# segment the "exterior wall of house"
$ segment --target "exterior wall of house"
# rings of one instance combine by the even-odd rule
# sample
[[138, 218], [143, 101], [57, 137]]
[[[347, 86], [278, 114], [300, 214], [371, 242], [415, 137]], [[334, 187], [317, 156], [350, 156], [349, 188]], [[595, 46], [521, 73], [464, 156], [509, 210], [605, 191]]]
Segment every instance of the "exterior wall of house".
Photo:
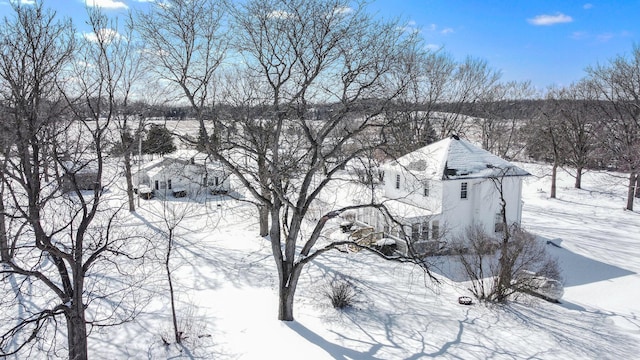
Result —
[[442, 211], [443, 189], [443, 182], [439, 180], [420, 178], [408, 171], [403, 169], [390, 169], [385, 171], [384, 184], [384, 189], [385, 197], [392, 199], [396, 199], [422, 208], [427, 209], [433, 213], [438, 213]]
[[[401, 214], [395, 214], [407, 224], [406, 234], [418, 233], [422, 234], [426, 232], [423, 228], [429, 227], [429, 240], [433, 240], [432, 229], [434, 221], [437, 229], [436, 234], [448, 239], [464, 234], [467, 228], [474, 224], [480, 224], [488, 234], [496, 234], [496, 230], [501, 230], [500, 205], [500, 195], [492, 179], [478, 178], [451, 180], [429, 180], [428, 185], [428, 196], [425, 196], [423, 182], [406, 171], [389, 169], [385, 173], [384, 191], [385, 197], [431, 210], [433, 215], [423, 218]], [[507, 222], [510, 225], [514, 223], [520, 224], [522, 207], [521, 197], [522, 185], [522, 177], [518, 176], [502, 178], [503, 194], [506, 200]], [[384, 228], [378, 219], [375, 223], [368, 223], [380, 231]], [[466, 183], [466, 198], [463, 197], [463, 183]], [[397, 231], [389, 228], [389, 234], [395, 236]]]
[[[474, 224], [480, 224], [488, 234], [493, 234], [502, 229], [496, 223], [502, 223], [499, 215], [501, 210], [500, 201], [500, 193], [491, 179], [464, 179], [460, 180], [448, 180], [443, 182], [444, 193], [442, 218], [443, 224], [450, 238], [458, 234], [463, 234], [466, 228]], [[522, 177], [507, 177], [502, 180], [504, 198], [506, 202], [507, 224], [520, 224], [522, 203], [521, 202]], [[466, 198], [463, 198], [463, 183], [467, 183]]]
[[[140, 182], [150, 187], [156, 194], [160, 196], [172, 193], [172, 190], [179, 189], [185, 190], [191, 194], [207, 191], [228, 192], [230, 189], [230, 180], [228, 174], [221, 170], [208, 168], [205, 170], [204, 165], [196, 164], [189, 164], [182, 162], [169, 162], [167, 161], [152, 168], [144, 170]], [[135, 175], [134, 180], [139, 179]], [[133, 181], [135, 182], [137, 187], [137, 181]]]

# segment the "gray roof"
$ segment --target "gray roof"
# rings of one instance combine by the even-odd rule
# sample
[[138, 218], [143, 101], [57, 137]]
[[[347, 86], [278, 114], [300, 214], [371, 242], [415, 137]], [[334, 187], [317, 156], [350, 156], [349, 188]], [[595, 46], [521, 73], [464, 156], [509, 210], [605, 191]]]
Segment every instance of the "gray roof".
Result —
[[529, 176], [528, 172], [497, 156], [472, 144], [468, 141], [456, 136], [452, 136], [426, 146], [399, 158], [390, 165], [394, 167], [403, 167], [410, 171], [420, 178], [445, 180], [475, 178], [486, 178], [508, 176]]

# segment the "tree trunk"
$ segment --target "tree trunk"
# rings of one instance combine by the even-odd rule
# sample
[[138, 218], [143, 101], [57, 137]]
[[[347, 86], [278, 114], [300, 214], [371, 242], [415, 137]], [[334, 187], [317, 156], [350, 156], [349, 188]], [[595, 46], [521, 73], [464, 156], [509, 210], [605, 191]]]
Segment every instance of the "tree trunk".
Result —
[[293, 310], [294, 291], [287, 287], [281, 287], [279, 294], [279, 299], [278, 320], [285, 321], [294, 321]]
[[169, 231], [169, 238], [168, 242], [166, 255], [165, 260], [165, 268], [167, 276], [169, 286], [171, 309], [172, 315], [172, 319], [174, 330], [174, 335], [176, 343], [179, 344], [181, 343], [182, 335], [179, 329], [177, 319], [175, 304], [174, 288], [173, 287], [170, 266], [170, 259], [172, 248], [173, 235], [173, 231], [171, 228]]
[[640, 174], [636, 174], [635, 194], [635, 196], [636, 198], [640, 198]]
[[0, 199], [0, 258], [1, 262], [8, 262], [10, 259], [9, 240], [8, 242], [6, 227], [6, 222], [4, 200], [3, 201], [4, 195], [4, 184], [0, 184], [0, 193], [2, 196]]
[[581, 181], [582, 177], [583, 169], [582, 167], [579, 167], [575, 170], [577, 171], [576, 175], [575, 184], [575, 188], [577, 189], [581, 189]]
[[627, 200], [627, 204], [626, 209], [632, 211], [634, 203], [635, 187], [637, 183], [638, 179], [638, 177], [637, 173], [633, 172], [632, 172], [629, 177], [628, 193]]
[[504, 190], [502, 184], [503, 179], [499, 180], [498, 188], [500, 196], [500, 204], [501, 218], [504, 227], [503, 229], [499, 263], [500, 268], [498, 272], [499, 279], [497, 284], [498, 288], [496, 294], [496, 301], [501, 303], [505, 301], [511, 286], [513, 270], [513, 255], [509, 253], [510, 241], [510, 229], [507, 222], [506, 207], [506, 202], [504, 198]]
[[[261, 194], [265, 199], [269, 200], [271, 199], [271, 195], [269, 187], [269, 172], [266, 160], [263, 156], [258, 156], [258, 176], [260, 184], [260, 188]], [[260, 235], [263, 237], [269, 235], [269, 225], [270, 209], [264, 204], [260, 204], [258, 209], [259, 213]]]
[[125, 177], [126, 179], [129, 208], [130, 213], [135, 211], [135, 203], [132, 178], [131, 160], [131, 156], [130, 152], [126, 149], [124, 156]]
[[288, 271], [286, 275], [281, 278], [279, 292], [278, 320], [285, 321], [294, 321], [293, 309], [295, 293], [300, 274], [301, 274], [301, 267], [294, 267], [292, 271]]
[[556, 198], [556, 187], [557, 171], [558, 165], [556, 161], [555, 160], [552, 169], [551, 187], [550, 194], [550, 198]]
[[87, 340], [86, 325], [84, 317], [84, 308], [82, 304], [78, 305], [72, 302], [66, 316], [68, 335], [68, 344], [69, 360], [84, 360], [88, 359]]
[[260, 236], [264, 237], [268, 235], [269, 233], [269, 220], [270, 212], [267, 206], [261, 205], [258, 206], [259, 218], [259, 222], [260, 230], [259, 228]]

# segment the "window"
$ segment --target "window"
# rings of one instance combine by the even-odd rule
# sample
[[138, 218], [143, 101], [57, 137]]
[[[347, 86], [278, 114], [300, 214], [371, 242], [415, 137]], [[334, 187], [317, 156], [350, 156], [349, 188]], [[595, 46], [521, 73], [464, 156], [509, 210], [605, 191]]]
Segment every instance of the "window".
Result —
[[423, 222], [421, 228], [421, 240], [429, 240], [429, 223], [427, 222]]
[[396, 189], [400, 189], [400, 178], [401, 180], [400, 174], [397, 174], [396, 176], [396, 180], [395, 187]]
[[159, 181], [157, 180], [155, 180], [155, 190], [159, 190]]
[[219, 178], [217, 175], [214, 180], [215, 186], [219, 186], [220, 185], [219, 182]]
[[439, 237], [439, 222], [438, 220], [434, 220], [433, 222], [432, 220], [432, 238], [434, 239], [438, 239]]
[[420, 232], [420, 224], [418, 223], [413, 223], [411, 227], [411, 238], [414, 242], [419, 240]]
[[495, 220], [494, 231], [496, 232], [500, 232], [504, 231], [504, 224], [501, 212], [497, 212], [495, 216]]
[[423, 196], [425, 197], [429, 197], [430, 195], [430, 191], [429, 182], [425, 180], [424, 182], [423, 180]]
[[468, 195], [468, 184], [467, 182], [463, 182], [461, 183], [461, 187], [460, 198], [463, 199], [467, 199]]
[[170, 178], [167, 182], [167, 185], [168, 189], [172, 189], [172, 185], [171, 180]]

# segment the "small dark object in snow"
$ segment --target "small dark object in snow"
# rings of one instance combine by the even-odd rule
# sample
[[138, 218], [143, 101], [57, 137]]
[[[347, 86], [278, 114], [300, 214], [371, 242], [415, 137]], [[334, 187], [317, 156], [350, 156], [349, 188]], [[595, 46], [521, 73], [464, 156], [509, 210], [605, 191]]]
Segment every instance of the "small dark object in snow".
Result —
[[561, 248], [561, 246], [550, 240], [549, 239], [546, 243], [547, 245], [551, 245], [557, 247], [557, 248]]
[[471, 305], [472, 303], [472, 298], [467, 296], [462, 296], [458, 298], [459, 305], [460, 304], [465, 305]]

